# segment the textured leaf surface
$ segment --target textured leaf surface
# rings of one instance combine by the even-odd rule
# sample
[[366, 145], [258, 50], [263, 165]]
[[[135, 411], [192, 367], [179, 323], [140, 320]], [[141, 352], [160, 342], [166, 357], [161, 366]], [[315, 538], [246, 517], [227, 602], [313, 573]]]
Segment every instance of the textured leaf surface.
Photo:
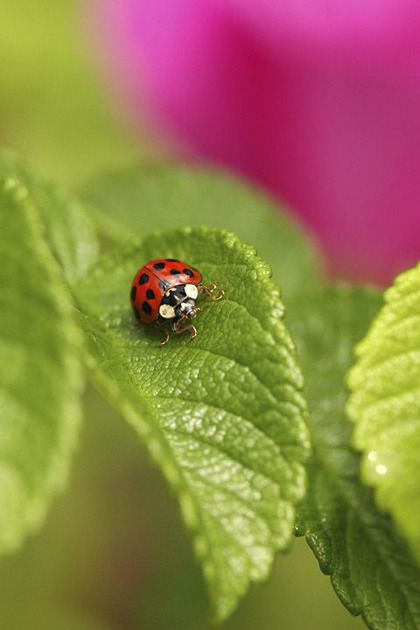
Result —
[[298, 514], [298, 534], [305, 534], [324, 572], [330, 575], [335, 590], [347, 608], [354, 614], [361, 614], [369, 627], [378, 630], [412, 630], [420, 628], [420, 571], [404, 542], [397, 535], [389, 517], [376, 507], [371, 491], [359, 481], [359, 457], [351, 448], [351, 425], [344, 413], [346, 399], [345, 376], [352, 361], [354, 344], [363, 337], [381, 302], [380, 296], [371, 292], [345, 288], [321, 292], [317, 302], [313, 299], [294, 305], [288, 320], [297, 343], [300, 358], [303, 365], [309, 409], [309, 421], [314, 447], [314, 454], [308, 471], [309, 485], [307, 496]]
[[37, 212], [43, 225], [46, 240], [50, 249], [62, 268], [67, 281], [71, 283], [84, 274], [96, 259], [98, 249], [95, 234], [82, 206], [78, 200], [68, 195], [49, 182], [44, 180], [33, 173], [24, 160], [10, 153], [1, 153], [0, 158], [0, 177], [16, 177], [24, 184], [37, 208]]
[[[195, 548], [203, 568], [218, 619], [224, 618], [231, 612], [251, 581], [267, 578], [275, 551], [288, 546], [294, 525], [294, 504], [303, 497], [305, 481], [303, 463], [308, 453], [308, 435], [304, 421], [305, 407], [301, 394], [302, 378], [296, 365], [294, 348], [282, 320], [282, 305], [277, 291], [270, 280], [268, 267], [255, 254], [253, 250], [228, 233], [206, 229], [170, 231], [147, 239], [141, 244], [127, 247], [102, 260], [78, 291], [85, 327], [90, 334], [92, 365], [100, 383], [145, 441], [179, 496], [185, 520], [195, 533]], [[159, 347], [156, 332], [136, 324], [128, 302], [130, 283], [137, 269], [145, 262], [162, 256], [182, 259], [202, 270], [206, 282], [215, 281], [226, 290], [225, 300], [208, 305], [197, 320], [199, 335], [192, 343], [186, 338], [173, 339], [165, 348]]]
[[77, 355], [79, 351], [79, 334], [72, 317], [72, 309], [56, 263], [44, 242], [41, 224], [25, 188], [11, 178], [1, 182], [0, 195], [0, 468], [0, 551], [12, 550], [18, 546], [25, 534], [37, 527], [44, 515], [50, 498], [62, 485], [65, 478], [70, 453], [76, 438], [80, 413], [78, 399], [81, 382], [80, 369]]
[[84, 196], [96, 210], [96, 218], [102, 233], [113, 242], [142, 237], [156, 229], [167, 229], [187, 225], [193, 227], [204, 225], [231, 230], [244, 240], [253, 244], [272, 269], [274, 278], [281, 288], [286, 303], [292, 296], [301, 294], [303, 285], [306, 291], [318, 284], [317, 274], [318, 266], [312, 246], [285, 211], [267, 197], [239, 180], [216, 171], [169, 166], [137, 166], [112, 172], [91, 181], [84, 191]]
[[348, 406], [349, 415], [356, 421], [354, 440], [357, 447], [364, 451], [363, 468], [365, 480], [377, 487], [376, 497], [380, 506], [390, 511], [420, 560], [420, 325], [420, 265], [398, 277], [394, 285], [386, 294], [386, 303], [366, 337], [357, 349], [358, 360], [356, 366], [350, 371], [349, 383], [353, 393]]

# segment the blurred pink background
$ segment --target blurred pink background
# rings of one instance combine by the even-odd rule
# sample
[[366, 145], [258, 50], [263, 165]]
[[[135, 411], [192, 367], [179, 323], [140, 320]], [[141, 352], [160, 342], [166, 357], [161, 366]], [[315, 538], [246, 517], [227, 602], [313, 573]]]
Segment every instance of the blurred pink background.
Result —
[[352, 0], [351, 4], [336, 0], [313, 1], [301, 0], [170, 0], [103, 0], [94, 2], [90, 20], [105, 73], [116, 92], [123, 111], [139, 129], [148, 119], [181, 155], [226, 166], [265, 186], [296, 213], [322, 244], [328, 256], [333, 276], [388, 284], [396, 273], [420, 259], [420, 3], [413, 0]]

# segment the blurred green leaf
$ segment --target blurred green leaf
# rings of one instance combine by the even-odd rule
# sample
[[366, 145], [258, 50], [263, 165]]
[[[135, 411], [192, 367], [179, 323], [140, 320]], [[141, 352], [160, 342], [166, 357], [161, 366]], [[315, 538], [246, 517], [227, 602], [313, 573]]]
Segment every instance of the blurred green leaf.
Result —
[[419, 467], [420, 449], [420, 265], [400, 275], [392, 288], [387, 291], [385, 304], [366, 337], [357, 348], [358, 361], [349, 374], [349, 384], [353, 392], [348, 405], [349, 414], [356, 423], [353, 443], [364, 452], [363, 463], [364, 480], [377, 487], [376, 496], [379, 506], [390, 511], [420, 560], [420, 471]]
[[36, 206], [37, 212], [43, 225], [46, 240], [51, 251], [60, 265], [67, 281], [71, 283], [83, 275], [96, 259], [98, 251], [96, 236], [83, 208], [78, 200], [68, 195], [56, 186], [36, 175], [23, 159], [11, 153], [3, 152], [0, 156], [0, 177], [16, 177], [24, 184]]
[[297, 343], [305, 378], [314, 453], [308, 472], [310, 482], [307, 494], [298, 515], [298, 532], [305, 535], [319, 561], [321, 569], [331, 576], [333, 586], [345, 606], [354, 614], [361, 614], [369, 627], [378, 630], [389, 628], [412, 630], [420, 628], [420, 571], [405, 544], [395, 532], [390, 518], [376, 507], [372, 494], [359, 480], [359, 457], [351, 448], [351, 424], [345, 416], [346, 389], [344, 383], [345, 376], [352, 361], [354, 344], [362, 338], [381, 303], [381, 296], [371, 291], [343, 288], [322, 291], [317, 299], [304, 300], [294, 304], [289, 321]]
[[[269, 268], [255, 254], [254, 250], [224, 231], [203, 228], [181, 230], [149, 236], [142, 244], [130, 245], [101, 260], [77, 290], [84, 324], [90, 338], [92, 375], [144, 440], [179, 497], [185, 521], [195, 532], [195, 550], [201, 562], [218, 619], [223, 619], [231, 612], [251, 582], [267, 578], [275, 551], [289, 545], [294, 523], [294, 505], [304, 494], [305, 479], [303, 463], [309, 450], [304, 401], [301, 394], [302, 378], [296, 363], [294, 348], [282, 321], [283, 308], [277, 291], [269, 278]], [[215, 281], [226, 290], [226, 298], [201, 312], [197, 323], [199, 334], [192, 344], [187, 338], [172, 339], [165, 348], [159, 347], [155, 330], [138, 326], [131, 311], [128, 297], [131, 277], [144, 262], [164, 256], [182, 259], [202, 270], [205, 282]]]
[[306, 292], [319, 283], [318, 276], [319, 263], [316, 259], [313, 246], [296, 225], [277, 204], [265, 195], [239, 180], [216, 171], [165, 165], [155, 166], [137, 165], [125, 169], [117, 170], [91, 180], [81, 194], [92, 206], [101, 233], [113, 243], [143, 236], [156, 229], [168, 229], [187, 225], [191, 227], [206, 225], [234, 231], [242, 239], [253, 244], [272, 268], [274, 277], [287, 301], [301, 293], [304, 286]]
[[120, 165], [142, 153], [155, 154], [156, 150], [146, 141], [133, 141], [132, 134], [125, 133], [113, 112], [106, 84], [102, 81], [93, 64], [94, 34], [88, 24], [89, 5], [71, 0], [32, 0], [28, 2], [2, 0], [0, 7], [0, 56], [2, 63], [0, 82], [0, 143], [18, 150], [34, 161], [42, 172], [70, 185], [103, 168]]
[[0, 436], [0, 551], [8, 551], [17, 548], [25, 535], [36, 528], [42, 522], [50, 499], [64, 484], [71, 452], [77, 436], [80, 418], [79, 395], [82, 384], [78, 354], [80, 350], [80, 336], [73, 319], [72, 307], [57, 265], [43, 239], [43, 229], [32, 200], [27, 191], [15, 178], [9, 177], [1, 181], [0, 198], [0, 358]]

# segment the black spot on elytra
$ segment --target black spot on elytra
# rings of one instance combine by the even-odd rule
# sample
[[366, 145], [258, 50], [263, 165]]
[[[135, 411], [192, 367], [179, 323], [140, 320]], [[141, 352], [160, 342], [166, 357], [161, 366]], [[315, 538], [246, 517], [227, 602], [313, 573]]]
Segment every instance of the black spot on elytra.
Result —
[[158, 262], [160, 263], [156, 263], [153, 265], [156, 270], [161, 270], [165, 268], [165, 263], [163, 262]]
[[152, 312], [152, 308], [150, 304], [149, 303], [145, 301], [142, 305], [142, 309], [146, 314], [150, 314]]
[[132, 286], [130, 293], [130, 296], [131, 302], [134, 302], [136, 297], [136, 286]]
[[193, 271], [190, 271], [192, 270], [185, 268], [187, 269], [183, 269], [183, 273], [189, 277], [193, 277], [194, 275]]
[[147, 298], [150, 300], [155, 299], [155, 294], [153, 290], [151, 289], [147, 289], [146, 294]]
[[139, 281], [139, 285], [141, 285], [146, 284], [149, 280], [149, 275], [145, 273], [144, 273], [140, 276]]
[[168, 259], [167, 257], [166, 261], [169, 262], [181, 262], [177, 259]]
[[171, 269], [170, 273], [173, 275], [179, 275], [180, 273], [180, 271], [176, 269]]

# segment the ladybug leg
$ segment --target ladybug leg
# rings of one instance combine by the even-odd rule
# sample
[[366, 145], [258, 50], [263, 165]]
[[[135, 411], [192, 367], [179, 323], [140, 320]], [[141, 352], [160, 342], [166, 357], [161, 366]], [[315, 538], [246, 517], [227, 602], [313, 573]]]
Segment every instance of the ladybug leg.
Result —
[[162, 329], [163, 336], [160, 342], [160, 346], [163, 346], [168, 342], [170, 338], [170, 334], [168, 330], [166, 329]]
[[184, 323], [185, 322], [185, 318], [180, 318], [182, 319], [176, 320], [173, 324], [172, 329], [176, 334], [180, 334], [187, 331], [190, 331], [190, 340], [194, 339], [197, 335], [197, 330], [195, 326], [190, 322]]
[[159, 345], [162, 346], [163, 346], [168, 342], [170, 338], [170, 334], [168, 330], [167, 329], [162, 327], [158, 324], [156, 324], [156, 328], [160, 329], [160, 330], [162, 333], [162, 337]]
[[208, 288], [207, 286], [201, 285], [198, 286], [200, 293], [204, 293], [210, 297], [213, 301], [217, 301], [223, 298], [224, 294], [225, 293], [223, 289], [220, 289], [217, 294], [214, 294], [214, 292], [217, 288], [217, 287], [215, 283], [211, 283]]
[[194, 339], [197, 335], [197, 330], [195, 326], [191, 323], [189, 323], [181, 329], [175, 332], [180, 333], [182, 333], [188, 330], [191, 331], [190, 334], [190, 340]]

